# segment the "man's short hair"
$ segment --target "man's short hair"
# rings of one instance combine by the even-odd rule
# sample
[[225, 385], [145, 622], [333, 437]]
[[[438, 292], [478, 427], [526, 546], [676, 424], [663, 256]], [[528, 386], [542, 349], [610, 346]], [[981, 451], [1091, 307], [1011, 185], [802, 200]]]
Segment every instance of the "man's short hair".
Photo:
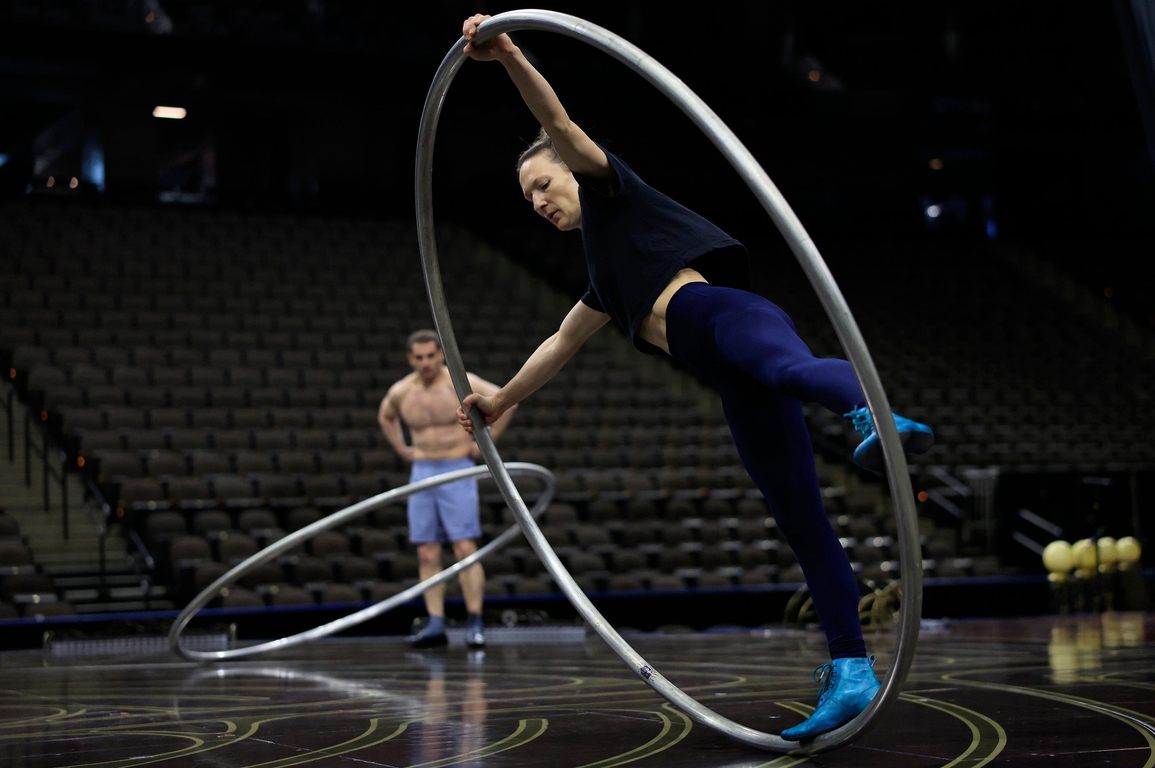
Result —
[[410, 334], [407, 340], [406, 347], [406, 353], [412, 352], [412, 347], [416, 344], [422, 344], [430, 342], [434, 342], [439, 350], [441, 349], [440, 338], [436, 331], [429, 329], [420, 329]]

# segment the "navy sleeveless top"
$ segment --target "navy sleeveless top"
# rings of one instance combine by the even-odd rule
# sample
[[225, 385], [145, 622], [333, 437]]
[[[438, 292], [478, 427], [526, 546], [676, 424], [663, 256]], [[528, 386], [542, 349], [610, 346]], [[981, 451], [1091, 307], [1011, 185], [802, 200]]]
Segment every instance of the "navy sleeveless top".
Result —
[[576, 174], [582, 215], [582, 238], [591, 284], [580, 300], [594, 310], [608, 314], [625, 331], [637, 349], [650, 355], [662, 351], [635, 335], [657, 298], [681, 268], [696, 268], [710, 284], [749, 290], [749, 270], [745, 248], [715, 225], [647, 185], [620, 158], [602, 148], [619, 182], [611, 194], [605, 182]]

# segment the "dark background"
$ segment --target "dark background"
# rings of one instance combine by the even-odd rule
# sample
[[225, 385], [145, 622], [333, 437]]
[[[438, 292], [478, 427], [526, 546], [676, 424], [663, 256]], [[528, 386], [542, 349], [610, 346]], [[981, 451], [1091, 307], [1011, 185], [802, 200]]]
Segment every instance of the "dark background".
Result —
[[[990, 238], [1030, 247], [1145, 324], [1155, 325], [1155, 289], [1148, 266], [1155, 249], [1155, 176], [1125, 46], [1127, 3], [904, 3], [788, 2], [654, 3], [634, 1], [540, 4], [602, 24], [643, 48], [681, 77], [725, 119], [773, 177], [821, 247], [824, 238]], [[377, 3], [327, 0], [217, 2], [174, 0], [7, 0], [0, 9], [0, 191], [5, 197], [84, 198], [115, 204], [176, 204], [411, 219], [413, 162], [417, 122], [427, 86], [467, 15], [518, 7], [494, 2]], [[768, 255], [760, 270], [790, 268], [770, 223], [724, 160], [681, 114], [625, 67], [577, 42], [530, 32], [516, 38], [558, 91], [574, 119], [656, 186]], [[581, 280], [578, 235], [558, 238], [530, 213], [517, 188], [512, 162], [537, 127], [498, 65], [468, 62], [452, 87], [442, 121], [435, 176], [438, 217], [458, 221], [524, 257], [546, 248], [573, 251], [572, 274], [549, 275], [569, 286]], [[157, 104], [185, 107], [186, 120], [158, 120], [150, 114]], [[92, 158], [103, 157], [103, 179]]]

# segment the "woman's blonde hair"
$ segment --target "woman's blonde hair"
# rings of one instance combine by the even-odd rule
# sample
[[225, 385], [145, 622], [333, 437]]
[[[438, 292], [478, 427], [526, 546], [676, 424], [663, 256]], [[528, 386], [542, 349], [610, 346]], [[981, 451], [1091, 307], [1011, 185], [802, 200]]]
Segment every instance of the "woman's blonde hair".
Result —
[[566, 165], [556, 150], [552, 140], [542, 127], [535, 138], [523, 152], [519, 156], [516, 163], [515, 172], [519, 173], [522, 166], [526, 161], [539, 154], [548, 153], [552, 161], [563, 165]]

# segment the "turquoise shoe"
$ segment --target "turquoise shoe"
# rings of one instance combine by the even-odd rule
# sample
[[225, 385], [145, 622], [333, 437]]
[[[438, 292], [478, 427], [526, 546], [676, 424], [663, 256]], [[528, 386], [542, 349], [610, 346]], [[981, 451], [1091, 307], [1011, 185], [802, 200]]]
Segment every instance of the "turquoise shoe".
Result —
[[[875, 472], [882, 472], [884, 468], [884, 461], [881, 443], [875, 430], [869, 410], [864, 406], [843, 415], [851, 420], [855, 429], [863, 435], [863, 440], [854, 452], [854, 460], [858, 465]], [[907, 456], [924, 453], [932, 447], [934, 440], [933, 430], [927, 426], [894, 413], [894, 421], [905, 452]]]
[[875, 658], [872, 654], [869, 658], [841, 658], [820, 666], [814, 670], [814, 681], [823, 683], [818, 693], [816, 709], [807, 720], [780, 733], [783, 739], [794, 741], [810, 738], [834, 729], [850, 721], [867, 707], [881, 688], [873, 672]]

